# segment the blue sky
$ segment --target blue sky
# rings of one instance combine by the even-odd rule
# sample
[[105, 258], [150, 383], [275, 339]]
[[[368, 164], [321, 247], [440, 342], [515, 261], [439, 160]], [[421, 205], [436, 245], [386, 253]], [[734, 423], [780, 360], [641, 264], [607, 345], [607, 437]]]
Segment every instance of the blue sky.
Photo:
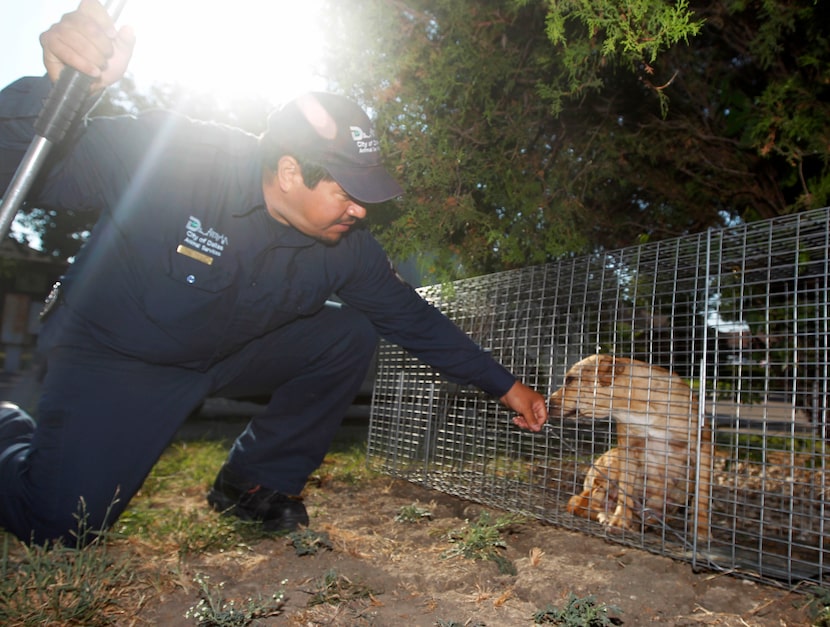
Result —
[[[197, 92], [210, 92], [219, 98], [259, 95], [277, 103], [307, 90], [321, 88], [322, 82], [309, 64], [302, 65], [299, 60], [314, 59], [326, 41], [318, 25], [319, 0], [236, 0], [232, 3], [215, 3], [204, 0], [127, 0], [120, 22], [132, 24], [137, 34], [138, 42], [130, 69], [139, 86], [157, 82], [179, 82]], [[3, 0], [0, 12], [0, 86], [5, 86], [22, 75], [41, 75], [43, 71], [38, 36], [64, 14], [77, 6], [79, 0]], [[274, 59], [282, 59], [278, 72]]]
[[3, 9], [0, 9], [0, 70], [0, 83], [3, 87], [21, 75], [42, 74], [41, 51], [38, 39], [39, 34], [60, 18], [62, 14], [77, 4], [74, 0], [7, 0]]

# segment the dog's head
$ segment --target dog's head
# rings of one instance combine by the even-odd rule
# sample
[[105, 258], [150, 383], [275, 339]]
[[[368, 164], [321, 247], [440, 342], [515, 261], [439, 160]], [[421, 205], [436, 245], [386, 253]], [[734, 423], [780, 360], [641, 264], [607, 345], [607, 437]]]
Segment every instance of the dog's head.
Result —
[[609, 355], [593, 355], [574, 364], [566, 373], [563, 386], [550, 396], [550, 414], [567, 415], [577, 413], [596, 418], [608, 417], [615, 410], [621, 412], [648, 412], [650, 406], [658, 402], [664, 403], [677, 394], [684, 395], [687, 406], [689, 388], [679, 379], [666, 370], [641, 361]]

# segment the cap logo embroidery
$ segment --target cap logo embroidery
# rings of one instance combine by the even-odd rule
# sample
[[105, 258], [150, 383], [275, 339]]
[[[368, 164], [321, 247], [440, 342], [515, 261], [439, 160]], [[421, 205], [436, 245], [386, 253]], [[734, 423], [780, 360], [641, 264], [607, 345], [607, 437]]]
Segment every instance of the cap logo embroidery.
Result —
[[368, 133], [358, 126], [350, 126], [350, 132], [360, 154], [377, 152], [380, 150], [379, 141], [373, 137], [372, 133]]

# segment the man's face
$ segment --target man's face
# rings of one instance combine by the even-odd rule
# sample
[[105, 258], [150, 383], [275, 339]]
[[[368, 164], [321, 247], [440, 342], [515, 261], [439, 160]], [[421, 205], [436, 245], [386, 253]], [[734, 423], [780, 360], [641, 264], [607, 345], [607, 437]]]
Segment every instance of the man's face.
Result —
[[366, 216], [366, 209], [349, 196], [335, 181], [323, 180], [312, 190], [302, 184], [300, 175], [299, 183], [294, 178], [288, 189], [284, 189], [279, 202], [267, 203], [269, 211], [274, 218], [283, 223], [291, 226], [311, 237], [327, 244], [335, 244], [360, 220]]

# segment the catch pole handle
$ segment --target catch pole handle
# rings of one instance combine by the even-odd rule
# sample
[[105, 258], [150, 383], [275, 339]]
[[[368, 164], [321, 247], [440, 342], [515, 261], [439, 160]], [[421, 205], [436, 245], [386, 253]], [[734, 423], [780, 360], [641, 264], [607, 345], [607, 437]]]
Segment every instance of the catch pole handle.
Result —
[[[47, 158], [52, 146], [61, 141], [76, 118], [79, 110], [87, 98], [93, 79], [75, 69], [64, 67], [57, 82], [53, 86], [35, 123], [35, 134], [0, 202], [0, 242], [6, 238], [19, 208], [24, 204], [27, 195]], [[105, 7], [113, 20], [117, 19], [127, 0], [108, 0]]]
[[[62, 70], [58, 80], [53, 87], [35, 124], [36, 133], [54, 144], [60, 142], [65, 136], [68, 130], [77, 117], [80, 109], [86, 100], [93, 81], [92, 77], [72, 68], [67, 67]], [[114, 21], [118, 18], [127, 0], [109, 0], [105, 6], [107, 11]]]

